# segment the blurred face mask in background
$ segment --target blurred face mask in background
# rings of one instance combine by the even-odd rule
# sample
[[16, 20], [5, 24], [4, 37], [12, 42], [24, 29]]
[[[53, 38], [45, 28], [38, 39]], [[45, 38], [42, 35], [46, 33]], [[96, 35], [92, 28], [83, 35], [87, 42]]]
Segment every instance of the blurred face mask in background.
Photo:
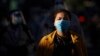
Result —
[[20, 13], [19, 15], [18, 12], [14, 12], [16, 13], [12, 14], [11, 18], [12, 16], [12, 22], [15, 26], [15, 24], [19, 24], [23, 21], [22, 20]]

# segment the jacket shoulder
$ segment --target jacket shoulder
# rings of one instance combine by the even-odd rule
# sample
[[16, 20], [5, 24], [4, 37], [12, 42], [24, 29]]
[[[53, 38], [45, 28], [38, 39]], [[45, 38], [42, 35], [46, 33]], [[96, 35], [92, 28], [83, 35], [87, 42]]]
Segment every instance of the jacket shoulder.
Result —
[[45, 43], [50, 42], [48, 43], [52, 42], [55, 35], [56, 31], [54, 31], [42, 37], [42, 40], [41, 38], [40, 43]]

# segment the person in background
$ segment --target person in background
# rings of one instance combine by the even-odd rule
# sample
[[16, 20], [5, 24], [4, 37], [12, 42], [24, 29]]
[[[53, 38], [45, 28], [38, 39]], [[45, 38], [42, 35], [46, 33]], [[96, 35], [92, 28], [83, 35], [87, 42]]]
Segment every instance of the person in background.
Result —
[[[28, 47], [33, 43], [32, 40], [34, 40], [30, 38], [33, 37], [29, 34], [31, 34], [28, 29], [27, 25], [25, 25], [25, 19], [23, 17], [23, 15], [22, 15], [20, 10], [12, 10], [14, 11], [10, 11], [9, 14], [6, 15], [9, 16], [5, 19], [10, 23], [8, 24], [4, 24], [4, 23], [2, 24], [6, 25], [2, 32], [1, 39], [0, 37], [1, 42], [0, 40], [0, 45], [2, 44], [2, 46], [0, 46], [0, 51], [1, 55], [2, 56], [28, 56], [29, 54], [29, 49], [28, 51], [29, 48]], [[5, 51], [2, 51], [3, 50]], [[2, 54], [3, 53], [5, 54]]]
[[38, 44], [38, 46], [36, 50], [36, 56], [87, 56], [87, 50], [84, 42], [81, 36], [71, 28], [72, 26], [71, 16], [71, 12], [70, 12], [65, 9], [59, 9], [55, 11], [54, 14], [54, 22], [55, 30], [52, 32], [41, 38]]

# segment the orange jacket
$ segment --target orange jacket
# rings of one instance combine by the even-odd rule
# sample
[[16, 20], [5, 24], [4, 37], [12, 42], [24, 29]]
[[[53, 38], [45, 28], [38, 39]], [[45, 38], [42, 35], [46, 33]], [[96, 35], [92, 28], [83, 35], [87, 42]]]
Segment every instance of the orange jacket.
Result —
[[[54, 38], [57, 31], [55, 31], [43, 37], [40, 41], [36, 52], [36, 56], [52, 56], [52, 55], [54, 48]], [[76, 33], [72, 32], [71, 33], [71, 37], [73, 44], [75, 44], [77, 52], [78, 50], [78, 55], [81, 56], [87, 56], [87, 52], [84, 44], [83, 41]], [[73, 52], [71, 53], [73, 54]], [[73, 55], [73, 56], [74, 56], [75, 55]]]

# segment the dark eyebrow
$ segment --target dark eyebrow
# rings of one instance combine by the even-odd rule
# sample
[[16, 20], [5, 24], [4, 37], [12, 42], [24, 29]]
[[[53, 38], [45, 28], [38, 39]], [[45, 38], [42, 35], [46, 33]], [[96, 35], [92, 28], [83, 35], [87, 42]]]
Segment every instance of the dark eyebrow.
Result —
[[56, 20], [61, 20], [63, 18], [59, 18]]

